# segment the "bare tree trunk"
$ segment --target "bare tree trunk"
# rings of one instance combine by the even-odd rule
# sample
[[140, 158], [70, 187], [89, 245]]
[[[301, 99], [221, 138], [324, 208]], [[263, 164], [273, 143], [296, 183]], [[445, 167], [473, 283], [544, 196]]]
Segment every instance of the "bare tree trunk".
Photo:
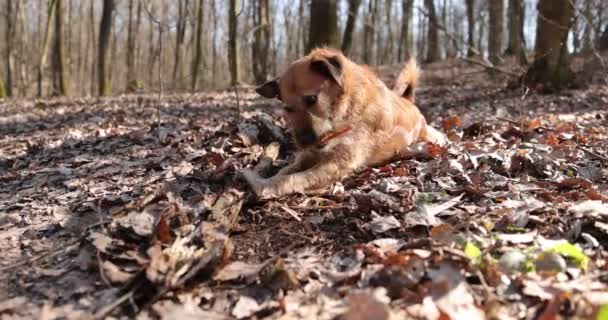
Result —
[[[97, 39], [96, 35], [95, 22], [95, 3], [91, 1], [89, 13], [90, 27], [90, 35], [91, 47], [90, 52], [91, 56], [90, 73], [91, 77], [90, 88], [90, 94], [93, 95], [95, 94], [97, 86], [97, 74], [96, 72], [97, 68], [96, 55], [96, 51], [97, 45], [95, 39]], [[89, 51], [86, 53], [89, 54]]]
[[[584, 19], [582, 20], [585, 21], [585, 27], [583, 32], [582, 47], [582, 53], [587, 54], [592, 51], [592, 34], [591, 36], [593, 26], [591, 24], [591, 20], [588, 21]], [[591, 1], [585, 1], [585, 5], [583, 14], [587, 19], [591, 19]]]
[[357, 18], [359, 9], [362, 0], [348, 0], [348, 16], [347, 21], [342, 40], [341, 50], [347, 55], [350, 51], [352, 44], [353, 33], [355, 28]]
[[183, 47], [185, 36], [186, 29], [187, 25], [187, 14], [188, 0], [178, 0], [178, 17], [176, 35], [176, 43], [174, 61], [173, 75], [172, 77], [174, 86], [175, 84], [176, 86], [178, 77], [181, 78], [182, 74], [181, 66], [181, 62], [183, 53]]
[[3, 80], [2, 79], [1, 74], [0, 76], [0, 98], [2, 98], [6, 97], [6, 94]]
[[106, 59], [108, 54], [110, 35], [111, 37], [112, 14], [114, 7], [114, 0], [104, 0], [103, 5], [102, 14], [99, 31], [98, 52], [97, 70], [98, 74], [98, 96], [104, 96], [110, 94], [111, 89], [107, 73], [107, 63]]
[[56, 0], [55, 19], [55, 36], [53, 69], [54, 79], [53, 86], [54, 84], [54, 95], [67, 95], [68, 93], [67, 72], [65, 63], [65, 59], [63, 31], [63, 0]]
[[304, 20], [305, 18], [304, 1], [306, 0], [300, 0], [299, 2], [298, 13], [299, 21], [298, 25], [296, 49], [296, 55], [303, 55], [305, 46], [304, 42], [306, 31]]
[[364, 28], [363, 51], [363, 61], [367, 64], [372, 64], [375, 59], [374, 50], [376, 31], [377, 4], [377, 0], [369, 0], [367, 15], [367, 20]]
[[199, 0], [197, 8], [196, 33], [194, 54], [193, 58], [192, 67], [191, 90], [195, 92], [198, 79], [198, 76], [202, 51], [201, 48], [201, 39], [203, 23], [203, 16], [204, 12], [203, 8], [204, 4], [204, 0]]
[[[485, 37], [485, 32], [486, 24], [485, 19], [486, 15], [485, 8], [482, 7], [479, 11], [477, 20], [479, 25], [479, 29], [477, 37], [477, 48], [480, 55], [483, 55], [484, 49], [483, 41]], [[484, 5], [486, 5], [485, 2]]]
[[569, 31], [571, 27], [574, 15], [574, 9], [571, 0], [539, 0], [538, 7], [538, 14], [535, 50], [535, 59], [533, 64], [528, 70], [524, 78], [526, 84], [531, 85], [541, 84], [545, 87], [556, 89], [569, 84], [573, 81], [574, 75], [569, 65], [569, 60], [567, 44], [567, 39]]
[[254, 35], [254, 40], [252, 46], [252, 64], [254, 77], [257, 83], [265, 82], [268, 74], [268, 61], [270, 50], [271, 39], [270, 34], [271, 27], [270, 22], [270, 16], [269, 12], [270, 8], [269, 0], [258, 0], [253, 2], [253, 21], [255, 30]]
[[[217, 69], [217, 32], [213, 32], [212, 39], [212, 77], [213, 81], [218, 82], [216, 81]], [[217, 30], [218, 26], [218, 17], [216, 5], [217, 5], [216, 0], [212, 0], [211, 5], [212, 3], [211, 14], [213, 18], [213, 30]]]
[[475, 48], [474, 40], [475, 30], [475, 17], [474, 13], [475, 7], [475, 0], [466, 0], [466, 9], [467, 21], [468, 47], [467, 56], [474, 56], [475, 52], [474, 48]]
[[134, 91], [136, 88], [136, 82], [134, 74], [135, 50], [134, 20], [134, 0], [129, 0], [129, 4], [128, 8], [129, 12], [127, 31], [127, 50], [126, 59], [127, 75], [126, 79], [127, 85], [127, 91]]
[[229, 30], [229, 39], [228, 43], [229, 51], [229, 63], [231, 78], [230, 85], [236, 85], [240, 80], [240, 66], [238, 46], [237, 37], [238, 28], [237, 11], [237, 0], [229, 0], [229, 11], [228, 15], [229, 21], [228, 20]]
[[433, 0], [425, 0], [425, 4], [428, 14], [428, 32], [427, 36], [428, 48], [426, 60], [428, 62], [434, 62], [440, 60], [439, 38], [438, 29], [438, 22], [434, 2]]
[[607, 50], [608, 48], [608, 26], [606, 26], [605, 29], [600, 38], [597, 45], [598, 50]]
[[402, 24], [398, 52], [398, 60], [403, 61], [407, 60], [412, 54], [412, 45], [411, 26], [413, 14], [413, 6], [414, 0], [402, 0]]
[[315, 48], [325, 46], [336, 48], [340, 48], [340, 38], [338, 26], [338, 0], [311, 0], [310, 7], [310, 19], [309, 35], [307, 49], [309, 51]]
[[12, 96], [12, 57], [13, 31], [13, 15], [12, 11], [13, 7], [13, 0], [7, 0], [6, 7], [7, 5], [6, 18], [6, 39], [6, 61], [5, 59], [6, 65], [6, 81], [4, 90], [7, 96]]
[[386, 44], [381, 47], [384, 47], [381, 64], [392, 63], [392, 59], [394, 50], [394, 44], [392, 24], [392, 0], [385, 0], [385, 14], [386, 22], [385, 22], [387, 29], [387, 37], [384, 43]]
[[500, 63], [501, 59], [502, 49], [503, 31], [504, 0], [489, 0], [489, 23], [488, 46], [489, 60], [494, 64]]

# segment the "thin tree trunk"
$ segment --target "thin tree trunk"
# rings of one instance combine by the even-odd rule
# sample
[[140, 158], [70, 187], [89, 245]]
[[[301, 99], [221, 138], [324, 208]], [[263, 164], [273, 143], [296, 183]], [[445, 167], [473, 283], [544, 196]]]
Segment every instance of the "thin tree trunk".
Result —
[[[593, 27], [590, 20], [583, 19], [585, 22], [585, 27], [583, 32], [582, 47], [582, 53], [587, 54], [592, 51], [592, 29]], [[591, 0], [585, 1], [585, 5], [583, 14], [585, 18], [590, 19], [592, 15], [591, 14]]]
[[12, 96], [12, 57], [13, 31], [13, 15], [12, 11], [13, 7], [13, 0], [7, 0], [6, 7], [7, 5], [6, 20], [6, 39], [6, 61], [5, 59], [6, 65], [6, 81], [4, 90], [7, 96]]
[[181, 63], [183, 52], [183, 47], [185, 36], [186, 29], [187, 25], [187, 14], [188, 0], [178, 0], [178, 17], [176, 35], [176, 43], [174, 61], [173, 75], [172, 77], [174, 85], [178, 84], [177, 79], [182, 77]]
[[[90, 40], [91, 44], [90, 49], [90, 58], [91, 56], [90, 71], [91, 78], [90, 87], [90, 94], [93, 95], [95, 94], [97, 87], [97, 74], [96, 72], [97, 68], [96, 55], [96, 51], [97, 45], [95, 39], [97, 39], [96, 35], [95, 24], [95, 9], [94, 2], [91, 2], [89, 13], [90, 27]], [[89, 50], [87, 50], [87, 54], [89, 54]]]
[[127, 91], [135, 91], [136, 87], [134, 72], [135, 52], [135, 46], [134, 23], [134, 0], [129, 0], [128, 8], [129, 12], [127, 29], [127, 50], [126, 59], [127, 75], [126, 79], [127, 85]]
[[413, 0], [402, 0], [402, 24], [399, 44], [398, 53], [398, 58], [400, 61], [404, 61], [408, 59], [412, 54], [411, 28], [411, 24], [413, 15]]
[[392, 0], [385, 0], [385, 15], [387, 30], [387, 37], [385, 41], [384, 49], [382, 57], [382, 64], [391, 63], [393, 59], [394, 55], [394, 44], [392, 22], [392, 4], [393, 4]]
[[440, 60], [439, 38], [438, 29], [438, 22], [435, 7], [433, 0], [425, 0], [425, 4], [428, 14], [428, 32], [427, 36], [428, 48], [426, 62], [434, 62]]
[[[217, 32], [213, 32], [212, 37], [212, 78], [215, 84], [216, 83], [217, 83], [216, 77], [217, 73]], [[211, 13], [213, 17], [213, 30], [217, 30], [218, 26], [218, 17], [216, 5], [217, 5], [216, 0], [212, 0], [212, 4]]]
[[509, 18], [508, 23], [508, 45], [505, 54], [519, 56], [521, 53], [522, 47], [522, 43], [520, 35], [523, 31], [523, 0], [509, 0], [508, 14]]
[[271, 28], [270, 23], [269, 8], [270, 10], [269, 0], [258, 0], [253, 2], [253, 28], [257, 28], [254, 32], [254, 40], [252, 44], [252, 65], [254, 77], [257, 83], [265, 82], [268, 74], [268, 59], [269, 57], [271, 40], [270, 33]]
[[98, 52], [97, 70], [98, 76], [98, 96], [104, 96], [110, 94], [111, 89], [107, 73], [107, 62], [106, 60], [108, 52], [111, 33], [112, 18], [112, 14], [114, 7], [114, 0], [104, 0], [103, 5], [102, 14], [99, 31]]
[[298, 26], [296, 48], [296, 55], [303, 55], [304, 53], [304, 46], [305, 48], [304, 40], [304, 36], [306, 32], [305, 24], [304, 19], [305, 19], [304, 14], [305, 14], [304, 5], [304, 1], [306, 0], [300, 0], [299, 2], [298, 13], [299, 20]]
[[338, 14], [337, 10], [338, 0], [312, 0], [310, 4], [310, 19], [309, 35], [307, 49], [309, 51], [315, 48], [324, 46], [336, 48], [340, 48], [340, 38], [338, 26]]
[[504, 0], [489, 0], [489, 24], [488, 45], [488, 49], [489, 59], [494, 65], [498, 64], [501, 60], [502, 48], [503, 32]]
[[352, 44], [353, 33], [355, 28], [359, 9], [362, 0], [348, 0], [348, 16], [347, 21], [342, 40], [341, 50], [348, 55], [350, 51]]
[[240, 80], [240, 67], [238, 45], [237, 39], [238, 25], [237, 14], [238, 16], [237, 7], [237, 0], [229, 0], [229, 10], [228, 14], [229, 22], [228, 20], [229, 32], [228, 46], [229, 48], [229, 64], [231, 77], [230, 82], [231, 85], [236, 85]]
[[191, 90], [195, 92], [198, 79], [199, 70], [202, 51], [201, 48], [201, 41], [203, 22], [203, 18], [204, 10], [203, 8], [204, 4], [204, 0], [199, 0], [197, 10], [196, 31], [194, 56], [193, 58], [192, 67]]
[[606, 26], [605, 29], [600, 38], [597, 46], [598, 50], [607, 50], [608, 48], [608, 26]]
[[571, 0], [539, 0], [538, 7], [538, 14], [535, 50], [535, 59], [533, 64], [524, 77], [525, 83], [529, 85], [534, 85], [541, 84], [545, 88], [559, 88], [569, 84], [574, 80], [574, 75], [569, 65], [570, 61], [568, 54], [567, 41], [569, 30], [571, 27], [574, 15], [574, 9]]
[[54, 94], [59, 95], [68, 95], [68, 89], [67, 72], [65, 60], [64, 40], [63, 19], [63, 0], [57, 0], [55, 12], [55, 32], [54, 61], [54, 66], [53, 70], [55, 82], [54, 85]]
[[475, 0], [466, 0], [466, 7], [467, 23], [468, 47], [467, 56], [471, 57], [475, 55], [475, 46], [474, 42], [475, 28]]

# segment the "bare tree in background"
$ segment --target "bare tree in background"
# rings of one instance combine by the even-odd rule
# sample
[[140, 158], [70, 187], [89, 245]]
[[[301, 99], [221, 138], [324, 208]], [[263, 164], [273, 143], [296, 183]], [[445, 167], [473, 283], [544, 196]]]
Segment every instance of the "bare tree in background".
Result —
[[597, 46], [598, 50], [608, 50], [608, 24], [605, 28], [605, 29], [598, 41], [598, 42]]
[[505, 51], [505, 55], [512, 55], [518, 57], [519, 61], [523, 64], [527, 63], [526, 60], [524, 44], [524, 20], [525, 16], [524, 7], [524, 0], [509, 0], [508, 15], [509, 18], [508, 23], [508, 45]]
[[10, 97], [12, 94], [12, 50], [14, 26], [13, 25], [13, 0], [7, 0], [6, 5], [6, 17], [5, 15], [6, 23], [5, 36], [6, 58], [5, 63], [6, 61], [6, 82], [4, 86], [5, 95]]
[[363, 59], [364, 63], [369, 64], [373, 63], [374, 57], [375, 29], [377, 14], [377, 0], [369, 0], [367, 14], [366, 13], [367, 19], [364, 27], [363, 42], [362, 41], [363, 49]]
[[183, 53], [183, 47], [185, 36], [187, 24], [187, 16], [188, 0], [178, 0], [178, 13], [176, 29], [176, 43], [174, 55], [173, 73], [172, 78], [174, 84], [178, 83], [177, 82], [178, 78], [181, 78], [182, 74], [181, 64]]
[[107, 60], [106, 62], [109, 46], [109, 42], [111, 33], [112, 15], [114, 7], [114, 0], [104, 0], [103, 3], [102, 15], [100, 25], [99, 33], [97, 66], [98, 82], [98, 96], [104, 96], [109, 94], [111, 89], [107, 73]]
[[570, 62], [567, 45], [567, 40], [569, 31], [573, 22], [575, 9], [573, 6], [574, 0], [539, 0], [538, 7], [538, 13], [534, 63], [528, 70], [524, 78], [526, 83], [532, 85], [540, 84], [554, 88], [558, 88], [569, 84], [574, 79], [574, 75], [570, 67]]
[[[135, 32], [134, 13], [134, 0], [129, 0], [129, 11], [127, 37], [127, 53], [126, 57], [127, 75], [127, 91], [134, 91], [136, 88], [135, 72], [134, 68], [135, 60], [135, 40], [136, 36]], [[142, 3], [138, 1], [138, 6]]]
[[499, 64], [502, 52], [503, 33], [504, 25], [503, 21], [504, 11], [504, 0], [489, 0], [489, 23], [488, 46], [488, 50], [489, 60], [494, 64]]
[[466, 0], [466, 8], [467, 22], [468, 26], [467, 27], [467, 33], [468, 47], [467, 56], [474, 56], [476, 53], [474, 49], [475, 47], [475, 17], [475, 0]]
[[237, 9], [237, 0], [229, 0], [229, 10], [228, 14], [229, 22], [228, 20], [229, 34], [228, 46], [229, 54], [229, 64], [231, 77], [230, 84], [235, 86], [240, 80], [240, 67], [238, 46], [237, 39], [238, 22], [237, 17], [238, 14]]
[[428, 29], [427, 38], [428, 46], [426, 58], [426, 62], [434, 62], [440, 60], [439, 38], [438, 29], [438, 21], [435, 8], [434, 1], [432, 0], [425, 0], [425, 6], [428, 13]]
[[350, 51], [352, 44], [353, 33], [355, 28], [358, 15], [359, 8], [362, 0], [348, 0], [348, 16], [347, 21], [342, 40], [341, 50], [347, 55]]
[[338, 0], [312, 0], [310, 4], [310, 15], [309, 38], [307, 48], [307, 52], [317, 47], [326, 46], [336, 48], [340, 48], [340, 38], [338, 26]]
[[268, 75], [268, 63], [270, 51], [271, 37], [270, 12], [270, 0], [257, 0], [252, 3], [253, 7], [253, 19], [255, 31], [254, 32], [254, 40], [252, 44], [252, 65], [255, 81], [259, 83], [265, 82]]
[[398, 52], [398, 60], [403, 61], [409, 58], [412, 54], [412, 50], [413, 48], [411, 27], [413, 19], [413, 8], [414, 0], [402, 0], [402, 23], [399, 43]]
[[195, 92], [197, 83], [200, 66], [202, 50], [201, 45], [202, 28], [203, 24], [204, 14], [204, 0], [198, 0], [197, 10], [196, 25], [195, 37], [194, 52], [192, 66], [192, 75], [190, 89]]
[[2, 98], [6, 97], [5, 87], [4, 86], [4, 82], [1, 75], [0, 76], [0, 98]]
[[52, 66], [53, 74], [53, 95], [67, 95], [68, 89], [65, 59], [64, 45], [63, 18], [63, 0], [56, 0], [55, 16], [54, 21], [55, 25], [54, 32], [54, 45]]

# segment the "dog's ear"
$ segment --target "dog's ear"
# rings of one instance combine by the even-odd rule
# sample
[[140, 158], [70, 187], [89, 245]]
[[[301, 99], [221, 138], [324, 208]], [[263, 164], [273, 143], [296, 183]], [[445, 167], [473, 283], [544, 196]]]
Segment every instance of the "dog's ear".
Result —
[[343, 87], [343, 68], [342, 63], [337, 56], [330, 56], [328, 57], [323, 57], [315, 58], [311, 61], [310, 66], [311, 70], [329, 78], [335, 81], [339, 86]]
[[263, 84], [255, 89], [256, 92], [262, 96], [266, 97], [267, 98], [275, 98], [279, 97], [280, 93], [279, 82], [275, 79], [268, 81]]

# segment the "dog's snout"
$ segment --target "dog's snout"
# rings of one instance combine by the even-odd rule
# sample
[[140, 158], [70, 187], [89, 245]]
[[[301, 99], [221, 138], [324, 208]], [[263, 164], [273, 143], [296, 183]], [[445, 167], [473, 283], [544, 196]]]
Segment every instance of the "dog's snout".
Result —
[[310, 129], [304, 129], [302, 130], [298, 130], [295, 135], [298, 142], [299, 143], [304, 146], [311, 145], [315, 143], [318, 137], [314, 131]]

